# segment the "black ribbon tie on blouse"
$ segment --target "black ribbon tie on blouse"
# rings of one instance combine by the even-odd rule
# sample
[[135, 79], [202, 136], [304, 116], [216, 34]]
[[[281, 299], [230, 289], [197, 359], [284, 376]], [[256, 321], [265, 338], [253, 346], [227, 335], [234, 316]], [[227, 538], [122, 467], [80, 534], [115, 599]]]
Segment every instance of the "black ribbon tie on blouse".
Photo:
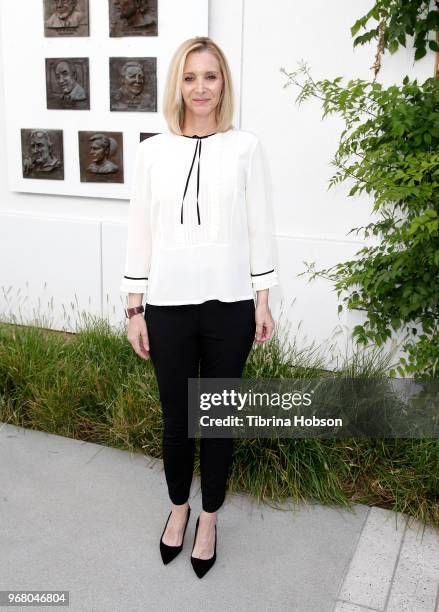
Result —
[[181, 208], [181, 224], [183, 224], [183, 206], [190, 178], [196, 157], [198, 152], [197, 182], [197, 210], [198, 224], [200, 225], [199, 197], [200, 171], [200, 166], [201, 148], [202, 144], [201, 140], [215, 134], [210, 134], [205, 136], [197, 136], [199, 135], [190, 136], [182, 135], [188, 138], [193, 138], [197, 140], [194, 154], [190, 168], [187, 178], [182, 201]]
[[201, 145], [201, 139], [195, 136], [192, 138], [197, 138], [197, 142], [196, 144], [195, 151], [190, 169], [187, 178], [183, 198], [181, 206], [181, 224], [183, 224], [183, 205], [189, 182], [192, 171], [197, 153], [199, 152], [198, 160], [197, 179], [197, 210], [198, 224], [200, 224], [200, 216], [198, 199], [199, 195], [199, 185], [200, 167]]

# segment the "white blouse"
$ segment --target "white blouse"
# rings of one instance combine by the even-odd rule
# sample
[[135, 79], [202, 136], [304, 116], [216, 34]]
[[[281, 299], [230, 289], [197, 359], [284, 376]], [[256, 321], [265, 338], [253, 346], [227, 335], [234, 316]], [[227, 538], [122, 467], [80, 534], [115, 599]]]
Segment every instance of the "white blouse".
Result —
[[278, 284], [277, 273], [274, 267], [272, 249], [272, 219], [267, 197], [261, 146], [257, 136], [250, 132], [232, 128], [227, 131], [201, 136], [185, 136], [166, 132], [145, 139], [138, 145], [128, 217], [128, 233], [124, 276], [120, 288], [121, 293], [146, 293], [146, 302], [155, 305], [197, 304], [213, 298], [228, 302], [253, 298], [253, 291], [269, 288]]

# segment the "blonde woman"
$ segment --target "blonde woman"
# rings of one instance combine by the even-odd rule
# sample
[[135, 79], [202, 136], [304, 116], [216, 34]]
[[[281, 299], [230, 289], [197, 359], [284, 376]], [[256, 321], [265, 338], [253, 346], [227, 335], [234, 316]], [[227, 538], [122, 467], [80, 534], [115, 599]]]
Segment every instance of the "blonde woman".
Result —
[[[168, 491], [172, 506], [160, 540], [160, 550], [163, 562], [168, 564], [181, 551], [190, 513], [189, 498], [194, 465], [195, 439], [188, 437], [188, 377], [240, 377], [253, 343], [263, 343], [272, 337], [274, 323], [268, 304], [268, 289], [278, 283], [273, 263], [270, 232], [271, 218], [265, 191], [264, 168], [260, 142], [254, 133], [233, 128], [233, 93], [229, 66], [222, 50], [209, 37], [197, 37], [183, 42], [175, 52], [168, 70], [163, 111], [170, 131], [147, 138], [138, 147], [129, 212], [126, 262], [121, 291], [128, 294], [128, 339], [136, 353], [145, 360], [151, 357], [157, 379], [163, 416], [163, 460]], [[193, 569], [201, 579], [216, 560], [217, 512], [224, 502], [228, 475], [233, 451], [233, 438], [200, 438], [200, 457], [202, 510], [197, 520], [191, 559]], [[145, 308], [141, 304], [146, 292]]]

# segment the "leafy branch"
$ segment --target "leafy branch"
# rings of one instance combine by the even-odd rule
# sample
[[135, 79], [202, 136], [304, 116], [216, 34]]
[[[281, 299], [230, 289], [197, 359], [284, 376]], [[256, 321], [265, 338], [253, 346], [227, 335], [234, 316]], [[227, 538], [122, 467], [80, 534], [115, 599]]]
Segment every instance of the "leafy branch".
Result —
[[364, 247], [357, 252], [354, 259], [317, 271], [309, 266], [305, 272], [332, 281], [340, 299], [339, 312], [344, 308], [364, 310], [367, 320], [353, 329], [353, 337], [365, 345], [371, 340], [381, 346], [396, 331], [406, 331], [406, 347], [413, 362], [401, 361], [400, 373], [416, 369], [417, 357], [412, 338], [420, 333], [425, 365], [427, 340], [431, 339], [431, 346], [439, 347], [435, 339], [438, 332], [439, 310], [439, 78], [427, 79], [422, 85], [406, 76], [401, 86], [385, 87], [379, 83], [355, 79], [342, 84], [342, 77], [316, 81], [311, 78], [308, 66], [303, 61], [295, 72], [280, 69], [287, 79], [283, 87], [294, 86], [300, 90], [296, 100], [299, 104], [312, 97], [321, 101], [323, 117], [335, 113], [343, 118], [345, 125], [332, 163], [337, 171], [329, 180], [329, 188], [348, 179], [354, 183], [347, 196], [359, 195], [364, 192], [374, 198], [373, 211], [379, 215], [378, 220], [363, 228], [354, 228], [357, 232], [363, 230], [365, 239], [371, 235], [381, 239], [378, 245]]
[[[401, 46], [406, 47], [408, 36], [413, 37], [413, 45], [415, 49], [414, 59], [419, 60], [425, 56], [428, 49], [435, 52], [439, 52], [438, 34], [439, 30], [439, 1], [425, 0], [377, 0], [372, 8], [363, 16], [357, 20], [351, 28], [351, 34], [354, 38], [354, 47], [374, 40], [378, 41], [377, 53], [373, 67], [376, 75], [381, 67], [381, 56], [386, 48], [393, 55]], [[364, 33], [357, 35], [360, 30], [366, 28], [371, 20], [379, 23], [376, 27], [372, 27]]]

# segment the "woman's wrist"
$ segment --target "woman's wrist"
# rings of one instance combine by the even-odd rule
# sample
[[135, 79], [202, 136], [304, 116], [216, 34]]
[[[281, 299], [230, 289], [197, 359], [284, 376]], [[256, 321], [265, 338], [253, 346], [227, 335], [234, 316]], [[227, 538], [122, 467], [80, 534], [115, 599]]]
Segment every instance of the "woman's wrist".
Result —
[[265, 290], [260, 290], [256, 292], [256, 307], [268, 306], [268, 301], [269, 289], [263, 289]]
[[128, 307], [130, 308], [142, 305], [143, 297], [143, 293], [129, 293], [128, 296]]

